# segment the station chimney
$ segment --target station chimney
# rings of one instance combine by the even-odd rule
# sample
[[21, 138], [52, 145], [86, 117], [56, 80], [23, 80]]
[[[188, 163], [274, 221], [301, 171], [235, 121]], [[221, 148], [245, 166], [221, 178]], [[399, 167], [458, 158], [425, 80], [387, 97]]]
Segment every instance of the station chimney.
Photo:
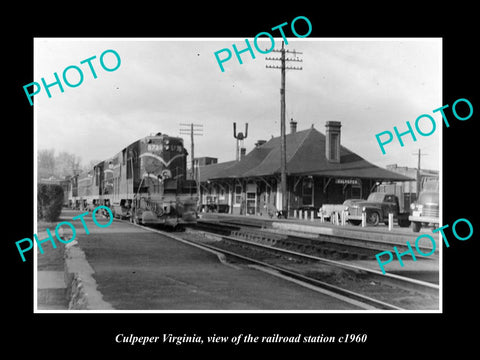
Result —
[[267, 142], [266, 140], [258, 140], [255, 144], [255, 146], [256, 148], [261, 146]]
[[332, 163], [340, 163], [340, 152], [341, 122], [337, 121], [327, 121], [325, 127], [326, 125], [326, 140], [325, 142], [326, 146], [325, 151], [325, 155], [328, 161]]
[[295, 134], [297, 130], [297, 122], [292, 119], [294, 118], [291, 118], [290, 125], [290, 132], [291, 134]]

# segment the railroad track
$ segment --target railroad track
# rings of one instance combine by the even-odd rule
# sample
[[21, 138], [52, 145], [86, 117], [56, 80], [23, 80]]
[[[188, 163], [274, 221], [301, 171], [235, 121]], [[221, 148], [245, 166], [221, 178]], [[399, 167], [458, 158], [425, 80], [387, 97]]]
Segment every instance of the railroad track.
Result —
[[[199, 220], [194, 228], [200, 230], [234, 237], [280, 248], [288, 249], [338, 259], [356, 259], [365, 260], [369, 259], [376, 260], [375, 255], [383, 251], [392, 251], [395, 245], [399, 252], [406, 252], [408, 248], [404, 235], [381, 234], [385, 239], [374, 240], [368, 235], [375, 234], [378, 239], [378, 232], [369, 232], [349, 229], [346, 234], [335, 234], [332, 229], [316, 228], [319, 232], [314, 234], [295, 231], [289, 231], [285, 229], [260, 228], [258, 222], [242, 223], [234, 220], [218, 221], [205, 221]], [[431, 250], [431, 243], [426, 246], [418, 245], [421, 251], [428, 254]], [[438, 250], [433, 255], [421, 260], [432, 261], [438, 261]]]
[[388, 310], [425, 310], [438, 309], [439, 285], [430, 283], [393, 274], [383, 274], [378, 271], [355, 265], [328, 259], [299, 252], [275, 247], [230, 236], [207, 233], [196, 230], [190, 230], [181, 237], [185, 240], [222, 253], [237, 261], [258, 265], [284, 275], [321, 288], [360, 302], [375, 309]]
[[[259, 229], [267, 229], [271, 230], [276, 228], [284, 232], [286, 229], [303, 228], [309, 228], [313, 231], [309, 233], [321, 233], [332, 234], [339, 229], [343, 232], [348, 234], [348, 237], [363, 238], [370, 239], [374, 235], [382, 234], [386, 239], [392, 239], [392, 242], [402, 239], [410, 239], [419, 234], [414, 234], [410, 232], [406, 233], [394, 228], [393, 232], [385, 232], [381, 226], [363, 228], [359, 226], [353, 226], [349, 225], [345, 226], [332, 225], [328, 222], [324, 223], [322, 227], [315, 226], [315, 223], [308, 220], [298, 221], [263, 219], [257, 219], [245, 217], [241, 219], [233, 217], [209, 218], [200, 218], [197, 223], [215, 223], [226, 226], [235, 226], [244, 228]], [[308, 235], [309, 231], [296, 230], [296, 232]]]
[[184, 232], [174, 234], [139, 225], [135, 225], [140, 227], [164, 234], [178, 240], [222, 254], [228, 258], [228, 263], [240, 263], [292, 279], [299, 281], [300, 285], [322, 292], [326, 291], [350, 300], [364, 309], [394, 310], [439, 310], [439, 286], [434, 284], [393, 274], [383, 274], [378, 271], [359, 266], [287, 249], [280, 248], [257, 242], [237, 238], [226, 234], [236, 230], [238, 225], [222, 225], [216, 229], [216, 233], [189, 228]]

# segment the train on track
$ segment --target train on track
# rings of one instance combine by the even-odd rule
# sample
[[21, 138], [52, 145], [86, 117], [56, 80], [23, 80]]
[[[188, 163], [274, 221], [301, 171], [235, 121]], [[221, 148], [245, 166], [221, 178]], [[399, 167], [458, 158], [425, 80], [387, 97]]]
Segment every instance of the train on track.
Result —
[[69, 206], [76, 209], [91, 210], [100, 205], [108, 206], [116, 218], [124, 218], [136, 223], [151, 225], [156, 224], [161, 224], [174, 227], [183, 224], [195, 223], [197, 218], [197, 204], [198, 200], [197, 183], [193, 180], [187, 179], [187, 157], [188, 153], [184, 147], [182, 138], [170, 136], [160, 133], [137, 140], [112, 157], [98, 163], [89, 171], [72, 177], [69, 194]]

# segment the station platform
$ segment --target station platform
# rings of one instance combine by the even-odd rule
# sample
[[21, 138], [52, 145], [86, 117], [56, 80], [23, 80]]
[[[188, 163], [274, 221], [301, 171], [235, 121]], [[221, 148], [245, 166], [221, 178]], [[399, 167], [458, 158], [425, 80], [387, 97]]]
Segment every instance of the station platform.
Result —
[[[437, 252], [439, 248], [439, 235], [432, 234], [431, 228], [422, 228], [419, 233], [414, 233], [410, 227], [404, 228], [395, 225], [390, 232], [387, 225], [381, 224], [377, 226], [357, 226], [346, 223], [345, 225], [336, 225], [329, 222], [323, 222], [319, 219], [298, 219], [293, 218], [285, 219], [269, 218], [260, 216], [244, 215], [234, 215], [219, 213], [201, 213], [199, 216], [202, 221], [218, 221], [232, 223], [241, 226], [252, 226], [267, 229], [272, 229], [287, 233], [302, 233], [306, 235], [327, 235], [348, 237], [373, 241], [392, 242], [393, 245], [397, 244], [404, 245], [408, 240], [413, 246], [416, 238], [422, 234], [431, 234], [436, 241]], [[427, 239], [423, 239], [421, 245], [427, 248], [431, 248], [432, 244]]]
[[[299, 235], [311, 238], [316, 238], [327, 235], [359, 239], [370, 242], [389, 243], [388, 247], [392, 246], [390, 251], [394, 252], [393, 245], [405, 246], [408, 240], [414, 249], [416, 238], [423, 234], [429, 234], [435, 239], [436, 251], [432, 256], [417, 256], [415, 261], [409, 254], [402, 259], [403, 267], [394, 255], [394, 260], [385, 265], [385, 272], [414, 278], [439, 284], [440, 262], [439, 249], [440, 235], [432, 234], [431, 228], [422, 228], [419, 233], [414, 233], [411, 228], [402, 228], [395, 225], [390, 232], [387, 225], [370, 226], [362, 227], [349, 224], [341, 225], [336, 225], [329, 222], [322, 222], [318, 219], [311, 220], [301, 219], [280, 219], [257, 216], [247, 216], [213, 213], [202, 213], [200, 217], [201, 221], [221, 222], [241, 226], [251, 226], [288, 235]], [[374, 270], [381, 271], [378, 262], [374, 260], [349, 260], [347, 262]], [[432, 248], [431, 242], [427, 239], [422, 239], [418, 244], [424, 248]]]
[[181, 241], [173, 235], [167, 235], [142, 226], [138, 226], [125, 222], [115, 221], [107, 228], [96, 228], [92, 225], [89, 235], [79, 232], [78, 244], [94, 272], [94, 277], [104, 300], [116, 310], [218, 311], [307, 310], [359, 310], [363, 309], [357, 303], [325, 293], [317, 292], [257, 267], [222, 262], [217, 254]]

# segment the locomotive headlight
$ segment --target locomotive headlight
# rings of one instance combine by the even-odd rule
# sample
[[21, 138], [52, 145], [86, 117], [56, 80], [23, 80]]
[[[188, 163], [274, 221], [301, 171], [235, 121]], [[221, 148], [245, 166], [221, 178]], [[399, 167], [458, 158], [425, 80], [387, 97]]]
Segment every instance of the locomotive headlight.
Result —
[[416, 206], [415, 203], [411, 203], [410, 206], [411, 210], [415, 210]]
[[166, 150], [169, 150], [170, 148], [169, 144], [168, 146], [167, 144], [165, 147]]
[[167, 145], [171, 142], [169, 141], [171, 140], [167, 139], [163, 142]]

